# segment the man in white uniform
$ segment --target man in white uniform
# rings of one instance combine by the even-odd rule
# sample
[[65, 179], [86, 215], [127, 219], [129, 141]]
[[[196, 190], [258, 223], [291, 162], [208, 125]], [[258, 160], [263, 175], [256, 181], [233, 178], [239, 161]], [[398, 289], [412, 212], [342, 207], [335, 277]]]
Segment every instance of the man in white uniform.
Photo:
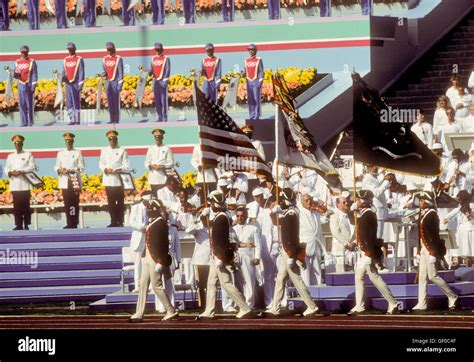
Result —
[[166, 168], [172, 168], [174, 163], [173, 151], [167, 146], [163, 144], [163, 140], [165, 131], [161, 129], [155, 129], [151, 132], [154, 137], [156, 144], [148, 149], [145, 160], [145, 168], [149, 170], [149, 182], [152, 193], [156, 196], [158, 190], [164, 187], [167, 179]]
[[417, 121], [411, 128], [411, 132], [415, 133], [415, 134], [427, 147], [431, 148], [433, 143], [433, 129], [430, 123], [425, 121], [425, 114], [423, 110], [420, 110], [418, 114]]
[[346, 254], [353, 252], [355, 246], [352, 242], [354, 234], [354, 228], [349, 219], [348, 194], [346, 197], [341, 195], [336, 200], [336, 210], [330, 217], [330, 228], [332, 236], [332, 247], [331, 252], [336, 260], [336, 272], [340, 273], [345, 271], [347, 265], [349, 264], [346, 258]]
[[118, 132], [114, 130], [110, 130], [105, 134], [109, 141], [109, 147], [103, 148], [100, 156], [99, 167], [103, 174], [102, 184], [105, 186], [108, 202], [109, 213], [112, 221], [108, 227], [123, 227], [125, 206], [124, 208], [124, 190], [121, 182], [120, 175], [121, 172], [127, 172], [129, 168], [129, 159], [126, 149], [118, 145]]
[[151, 199], [151, 191], [144, 191], [140, 201], [132, 206], [131, 208], [129, 220], [129, 225], [132, 229], [130, 244], [130, 248], [134, 255], [134, 293], [139, 291], [139, 282], [141, 277], [142, 259], [142, 255], [145, 248], [145, 236], [146, 226], [148, 222], [148, 217], [146, 209], [148, 203]]
[[260, 232], [256, 226], [247, 223], [247, 209], [244, 207], [238, 207], [236, 210], [236, 224], [233, 228], [237, 239], [238, 252], [241, 266], [239, 273], [236, 274], [236, 283], [238, 288], [242, 291], [248, 306], [252, 308], [256, 307], [257, 268], [260, 263], [260, 257], [261, 243]]
[[302, 271], [301, 276], [306, 286], [319, 285], [322, 283], [321, 264], [322, 255], [326, 252], [319, 213], [315, 211], [311, 210], [312, 197], [308, 193], [301, 196], [301, 201], [298, 205], [299, 215], [299, 236], [300, 242], [306, 245], [305, 249], [306, 253], [305, 259], [306, 265], [306, 269]]
[[27, 179], [24, 174], [28, 172], [32, 172], [36, 170], [36, 163], [31, 153], [23, 150], [24, 137], [20, 135], [14, 135], [11, 139], [14, 144], [16, 151], [8, 155], [7, 158], [4, 173], [10, 177], [10, 188], [13, 198], [13, 208], [15, 223], [16, 227], [12, 230], [29, 230], [28, 226], [31, 222], [30, 198], [30, 194], [32, 187], [31, 183]]
[[85, 169], [84, 160], [81, 151], [74, 148], [74, 141], [75, 135], [71, 133], [66, 133], [63, 135], [66, 145], [66, 149], [59, 151], [56, 160], [55, 170], [59, 175], [59, 182], [58, 187], [61, 189], [64, 202], [67, 224], [64, 228], [77, 228], [79, 220], [79, 198], [81, 190], [81, 179], [80, 172]]
[[197, 180], [196, 187], [201, 190], [200, 194], [201, 204], [205, 203], [204, 202], [204, 196], [203, 191], [204, 193], [203, 181], [205, 176], [206, 188], [207, 194], [215, 190], [217, 186], [217, 177], [214, 168], [205, 168], [205, 172], [203, 176], [202, 169], [202, 152], [199, 144], [194, 146], [191, 162], [192, 167], [197, 171]]

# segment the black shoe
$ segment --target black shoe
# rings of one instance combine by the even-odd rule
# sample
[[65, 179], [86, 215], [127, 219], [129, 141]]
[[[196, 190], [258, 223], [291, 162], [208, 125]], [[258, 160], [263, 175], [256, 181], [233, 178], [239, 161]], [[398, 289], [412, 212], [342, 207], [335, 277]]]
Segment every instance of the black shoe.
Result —
[[23, 230], [29, 230], [29, 227], [27, 226], [25, 226]]
[[129, 323], [143, 323], [143, 319], [141, 318], [130, 318], [129, 321]]
[[110, 224], [107, 226], [108, 228], [115, 227], [117, 226], [114, 224]]
[[17, 226], [13, 229], [14, 231], [19, 230], [23, 230], [23, 228], [19, 226]]

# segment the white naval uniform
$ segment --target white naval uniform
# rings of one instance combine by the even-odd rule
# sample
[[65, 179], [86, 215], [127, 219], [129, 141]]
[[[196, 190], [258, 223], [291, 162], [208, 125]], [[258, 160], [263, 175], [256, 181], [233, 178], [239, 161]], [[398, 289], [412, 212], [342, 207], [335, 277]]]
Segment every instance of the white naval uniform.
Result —
[[260, 232], [255, 225], [248, 224], [240, 225], [238, 224], [233, 227], [238, 245], [238, 252], [241, 264], [240, 271], [236, 276], [236, 282], [237, 286], [244, 295], [246, 303], [251, 307], [255, 307], [256, 299], [257, 273], [257, 268], [254, 264], [255, 259], [261, 260], [261, 241]]
[[460, 212], [461, 207], [459, 206], [451, 211], [446, 217], [449, 220], [453, 218], [457, 218], [457, 223], [456, 238], [458, 246], [458, 255], [462, 257], [470, 257], [474, 256], [474, 211], [471, 211], [472, 218], [469, 220], [466, 215]]
[[[262, 144], [261, 141], [255, 139], [251, 139], [251, 142], [254, 147], [257, 151], [260, 157], [265, 161], [265, 152]], [[248, 180], [253, 180], [257, 179], [257, 175], [253, 173], [245, 173], [245, 176], [246, 174]], [[249, 190], [250, 192], [254, 190]]]
[[139, 282], [141, 277], [142, 263], [142, 254], [145, 248], [145, 244], [146, 234], [145, 235], [147, 221], [148, 219], [147, 215], [146, 206], [141, 202], [134, 205], [131, 208], [129, 219], [129, 226], [133, 229], [132, 231], [130, 243], [130, 248], [134, 255], [134, 279], [135, 289], [139, 289]]
[[[202, 160], [202, 152], [200, 148], [200, 144], [194, 146], [193, 152], [191, 160], [191, 164], [195, 169], [197, 172], [197, 183], [203, 183], [203, 177], [202, 172], [199, 171], [199, 167], [201, 166]], [[217, 182], [217, 180], [215, 172], [213, 168], [206, 168], [205, 171], [205, 178], [206, 183], [212, 183]]]
[[433, 128], [430, 123], [424, 122], [420, 124], [417, 121], [411, 128], [411, 132], [413, 132], [427, 147], [431, 149], [433, 142]]
[[433, 118], [433, 134], [437, 136], [438, 138], [438, 142], [441, 142], [441, 127], [447, 124], [448, 124], [448, 119], [445, 108], [438, 108], [435, 112]]
[[[36, 164], [31, 152], [25, 151], [23, 150], [19, 153], [15, 152], [8, 155], [7, 158], [4, 170], [5, 175], [12, 171], [30, 172], [36, 170]], [[32, 186], [23, 175], [17, 176], [10, 176], [10, 191], [27, 191], [33, 188]]]
[[299, 216], [299, 235], [300, 243], [306, 243], [306, 255], [305, 259], [306, 265], [306, 269], [301, 271], [301, 276], [306, 286], [322, 284], [321, 263], [322, 256], [326, 251], [322, 230], [321, 222], [319, 213], [306, 209], [300, 204], [298, 204]]
[[[55, 172], [58, 172], [58, 169], [63, 168], [77, 172], [82, 172], [85, 168], [83, 156], [81, 151], [76, 149], [69, 150], [65, 149], [59, 151], [57, 157], [55, 167]], [[68, 183], [69, 179], [67, 175], [61, 174], [59, 178], [58, 188], [63, 189], [68, 189]], [[79, 183], [81, 183], [81, 179], [79, 176], [78, 179]]]
[[440, 140], [445, 150], [449, 148], [446, 141], [445, 134], [457, 133], [461, 133], [462, 131], [462, 126], [460, 122], [455, 121], [452, 123], [448, 123], [444, 125], [439, 128], [439, 133], [441, 136]]
[[454, 177], [455, 172], [459, 167], [459, 171], [463, 172], [466, 176], [459, 176], [455, 179], [454, 186], [452, 192], [450, 192], [452, 196], [456, 196], [460, 190], [464, 190], [470, 193], [472, 191], [473, 181], [471, 175], [471, 170], [472, 166], [470, 161], [466, 161], [459, 163], [453, 160], [448, 167], [446, 178], [448, 182]]
[[171, 207], [167, 205], [173, 205], [171, 204], [179, 203], [179, 199], [176, 195], [175, 192], [171, 191], [168, 187], [164, 187], [164, 188], [159, 189], [157, 193], [157, 198], [161, 201], [162, 201], [164, 205], [168, 208], [170, 208]]
[[108, 174], [108, 175], [104, 172], [106, 168], [111, 168], [117, 171], [127, 172], [129, 168], [129, 159], [128, 154], [125, 148], [118, 146], [116, 148], [112, 148], [109, 146], [102, 149], [101, 152], [99, 164], [99, 168], [103, 173], [102, 185], [112, 187], [122, 186], [119, 174]]
[[348, 261], [353, 259], [348, 257], [355, 252], [347, 251], [346, 246], [353, 238], [354, 234], [354, 226], [350, 222], [348, 214], [336, 208], [335, 212], [330, 217], [330, 229], [332, 236], [332, 245], [331, 252], [336, 260], [335, 271], [339, 273], [345, 271], [345, 264], [355, 266]]
[[261, 236], [261, 263], [263, 267], [263, 280], [265, 307], [271, 307], [275, 286], [275, 280], [277, 273], [277, 260], [279, 253], [278, 235], [276, 227], [273, 224], [271, 217], [271, 210], [268, 208], [260, 208], [256, 219], [258, 227], [259, 227]]
[[160, 146], [154, 145], [149, 148], [147, 152], [144, 164], [146, 169], [150, 171], [149, 172], [149, 184], [161, 186], [165, 184], [167, 179], [166, 169], [153, 170], [149, 170], [149, 167], [151, 164], [156, 165], [163, 166], [167, 168], [171, 168], [174, 163], [174, 159], [172, 150], [168, 146], [164, 145]]

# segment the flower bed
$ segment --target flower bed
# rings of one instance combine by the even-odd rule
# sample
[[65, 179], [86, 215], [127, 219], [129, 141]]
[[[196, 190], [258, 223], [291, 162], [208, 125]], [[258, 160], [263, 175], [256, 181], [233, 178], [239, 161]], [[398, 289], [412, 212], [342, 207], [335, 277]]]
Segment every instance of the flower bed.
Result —
[[[216, 11], [220, 12], [221, 8], [222, 0], [196, 0], [196, 12], [208, 13]], [[267, 8], [267, 0], [235, 0], [235, 8], [238, 10], [250, 10]], [[281, 0], [280, 2], [282, 7], [291, 8], [311, 8], [319, 5], [319, 0]], [[173, 13], [175, 12], [182, 13], [182, 0], [165, 0], [165, 11]], [[10, 15], [12, 19], [22, 18], [26, 18], [26, 3], [21, 12], [17, 17], [17, 6], [15, 1], [10, 2]], [[332, 0], [332, 6], [355, 6], [360, 4], [360, 0]], [[112, 15], [121, 15], [122, 5], [121, 0], [111, 0], [111, 9]], [[67, 6], [68, 17], [75, 17], [77, 0], [67, 0]], [[44, 0], [40, 0], [40, 17], [53, 18], [47, 9]], [[142, 0], [142, 12], [147, 13], [151, 13], [150, 0]], [[406, 3], [406, 1], [400, 0], [374, 0], [374, 3], [383, 3], [387, 4]], [[103, 14], [103, 0], [97, 0], [96, 6], [98, 14]], [[54, 3], [52, 0], [51, 3], [54, 9]], [[138, 10], [138, 4], [135, 9]]]
[[[193, 82], [192, 77], [179, 74], [175, 74], [170, 77], [169, 86], [169, 105], [173, 107], [193, 106]], [[283, 75], [290, 89], [295, 95], [303, 92], [316, 82], [319, 78], [315, 67], [305, 68], [291, 67], [277, 70]], [[39, 79], [35, 93], [35, 111], [53, 111], [57, 87], [57, 79]], [[139, 108], [135, 101], [136, 89], [139, 76], [126, 74], [124, 80], [121, 95], [121, 108]], [[92, 77], [86, 79], [81, 96], [82, 109], [96, 109], [97, 97], [98, 78]], [[0, 82], [0, 112], [13, 112], [18, 110], [17, 82], [13, 83], [14, 98], [7, 103], [5, 95], [6, 82]], [[263, 102], [273, 102], [273, 90], [271, 82], [271, 70], [265, 70], [262, 94]], [[154, 97], [151, 86], [153, 77], [148, 77], [143, 99], [142, 106], [151, 107], [154, 103]], [[238, 89], [237, 102], [243, 104], [247, 103], [247, 95], [245, 79], [241, 77]], [[225, 96], [230, 78], [235, 74], [229, 71], [223, 78], [219, 91], [219, 100], [222, 101]], [[103, 107], [108, 107], [105, 91], [101, 95], [101, 103]], [[65, 101], [65, 91], [63, 85], [64, 103]]]
[[[30, 203], [33, 205], [53, 205], [58, 203], [62, 203], [62, 197], [61, 192], [58, 187], [58, 178], [53, 176], [45, 176], [41, 178], [44, 182], [43, 186], [32, 190]], [[104, 186], [103, 188], [101, 181], [102, 173], [95, 175], [82, 174], [82, 190], [80, 196], [80, 203], [94, 203], [103, 204], [107, 203], [107, 199]], [[134, 201], [136, 197], [146, 190], [150, 190], [148, 179], [148, 173], [145, 174], [135, 179], [136, 192], [128, 191], [125, 192], [125, 201]], [[12, 195], [9, 188], [9, 179], [0, 180], [0, 206], [9, 206], [13, 205]], [[196, 172], [189, 171], [181, 175], [183, 188], [187, 188], [192, 187], [196, 184], [197, 176]]]

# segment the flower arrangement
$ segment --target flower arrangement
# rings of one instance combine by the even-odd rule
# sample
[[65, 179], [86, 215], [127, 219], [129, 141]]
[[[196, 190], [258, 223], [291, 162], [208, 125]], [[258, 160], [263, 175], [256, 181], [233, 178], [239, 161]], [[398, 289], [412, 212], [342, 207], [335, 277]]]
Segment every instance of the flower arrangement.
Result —
[[[193, 77], [174, 73], [170, 78], [168, 87], [169, 105], [173, 107], [184, 107], [193, 105]], [[315, 67], [302, 68], [296, 67], [289, 67], [276, 70], [283, 75], [291, 91], [299, 93], [310, 87], [316, 81], [317, 71]], [[57, 79], [39, 79], [35, 93], [35, 111], [53, 111], [57, 88]], [[139, 75], [125, 74], [121, 95], [121, 106], [126, 109], [135, 108], [139, 106], [135, 100]], [[81, 94], [82, 109], [96, 109], [97, 99], [98, 78], [90, 77], [85, 80], [83, 90]], [[0, 112], [12, 112], [18, 110], [17, 82], [13, 84], [14, 97], [7, 104], [5, 94], [5, 82], [0, 82]], [[267, 69], [264, 73], [264, 79], [262, 89], [262, 96], [263, 102], [273, 102], [273, 89], [271, 81], [272, 70]], [[142, 101], [142, 107], [152, 107], [154, 103], [154, 95], [152, 89], [152, 77], [148, 77]], [[247, 103], [247, 91], [245, 78], [240, 78], [237, 95], [237, 102], [241, 104]], [[230, 79], [238, 74], [231, 72], [224, 75], [219, 91], [220, 102], [224, 99]], [[107, 107], [106, 91], [102, 91], [101, 102], [102, 107]], [[63, 93], [65, 98], [65, 91], [63, 85]], [[202, 76], [199, 83], [202, 83]]]

